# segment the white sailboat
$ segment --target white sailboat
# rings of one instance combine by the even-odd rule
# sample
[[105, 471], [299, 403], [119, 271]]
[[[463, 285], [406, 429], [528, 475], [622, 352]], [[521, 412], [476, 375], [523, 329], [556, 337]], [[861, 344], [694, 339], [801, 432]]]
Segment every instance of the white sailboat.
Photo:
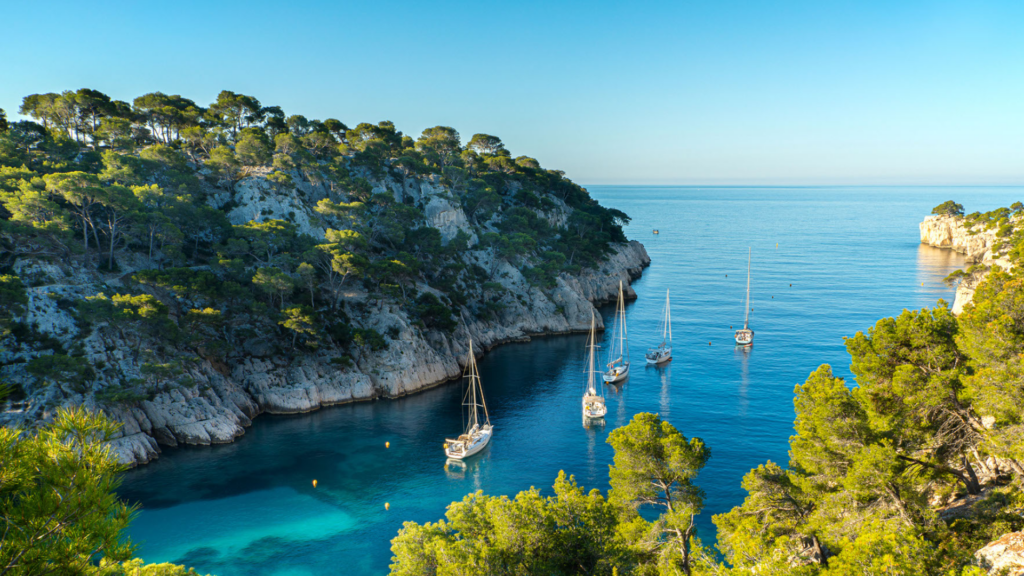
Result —
[[596, 372], [595, 366], [596, 344], [596, 332], [595, 328], [596, 322], [592, 311], [592, 320], [589, 343], [588, 342], [589, 354], [588, 367], [587, 371], [588, 375], [587, 383], [582, 400], [582, 408], [584, 420], [594, 420], [603, 418], [607, 414], [607, 409], [602, 392], [598, 389], [595, 376]]
[[[491, 440], [493, 428], [489, 421], [489, 417], [484, 399], [481, 382], [473, 350], [472, 339], [469, 343], [469, 357], [465, 372], [468, 383], [467, 389], [462, 404], [467, 407], [468, 418], [465, 432], [455, 439], [446, 439], [444, 447], [446, 455], [452, 459], [461, 460], [475, 454], [484, 448]], [[483, 423], [480, 422], [479, 409], [483, 410]]]
[[649, 348], [645, 356], [647, 363], [657, 365], [668, 361], [672, 359], [672, 342], [671, 322], [669, 292], [670, 291], [666, 290], [666, 300], [661, 322], [662, 325], [663, 339], [659, 346], [654, 348]]
[[748, 246], [748, 270], [747, 279], [746, 300], [745, 317], [743, 329], [737, 330], [735, 334], [735, 340], [738, 346], [747, 346], [752, 345], [754, 335], [754, 331], [749, 328], [750, 298], [750, 249]]
[[620, 280], [618, 300], [614, 325], [614, 331], [617, 335], [613, 334], [612, 342], [609, 348], [609, 361], [607, 365], [608, 370], [603, 375], [603, 380], [608, 383], [615, 383], [623, 380], [628, 376], [630, 363], [629, 358], [626, 322], [622, 281]]

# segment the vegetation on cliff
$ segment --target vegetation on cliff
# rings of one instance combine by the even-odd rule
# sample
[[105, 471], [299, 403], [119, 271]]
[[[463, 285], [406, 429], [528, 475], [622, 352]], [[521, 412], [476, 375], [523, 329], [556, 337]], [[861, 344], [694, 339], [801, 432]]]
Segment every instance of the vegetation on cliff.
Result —
[[[153, 92], [124, 103], [92, 89], [26, 96], [19, 111], [35, 120], [0, 124], [0, 287], [8, 365], [25, 364], [26, 370], [7, 370], [14, 401], [56, 384], [63, 396], [88, 392], [104, 403], [124, 403], [149, 398], [171, 388], [193, 386], [188, 370], [200, 358], [221, 367], [255, 350], [294, 357], [330, 347], [340, 367], [348, 366], [356, 350], [380, 350], [388, 346], [388, 335], [361, 323], [363, 312], [345, 299], [353, 291], [392, 304], [421, 330], [450, 334], [463, 319], [492, 319], [515, 298], [494, 276], [500, 262], [508, 262], [541, 291], [555, 288], [558, 275], [598, 264], [623, 237], [624, 213], [602, 207], [560, 171], [543, 169], [535, 159], [512, 155], [495, 135], [476, 134], [464, 145], [458, 131], [444, 126], [429, 128], [414, 140], [387, 121], [350, 127], [337, 119], [313, 120], [262, 104], [253, 96], [224, 91], [207, 107], [182, 96]], [[135, 373], [90, 361], [80, 347], [57, 341], [20, 319], [27, 286], [69, 284], [51, 276], [54, 264], [61, 275], [107, 285], [103, 293], [86, 295], [55, 289], [49, 296], [72, 315], [84, 335], [94, 331], [131, 343]], [[408, 192], [422, 183], [457, 220], [444, 233], [428, 218], [426, 200]], [[470, 248], [492, 254], [490, 269], [465, 256]]]

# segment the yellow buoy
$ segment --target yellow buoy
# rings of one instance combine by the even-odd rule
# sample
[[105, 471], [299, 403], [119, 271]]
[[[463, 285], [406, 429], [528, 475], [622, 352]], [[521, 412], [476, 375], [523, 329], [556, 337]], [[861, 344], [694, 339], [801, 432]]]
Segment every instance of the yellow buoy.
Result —
[[778, 248], [778, 243], [776, 243], [776, 248]]
[[444, 445], [443, 445], [445, 450], [447, 450], [449, 446], [448, 443], [444, 443]]
[[385, 505], [385, 509], [388, 510], [389, 510], [390, 506], [390, 504], [386, 502]]
[[923, 281], [921, 284], [922, 288], [924, 285]]
[[386, 442], [385, 445], [386, 448], [389, 448], [390, 447], [390, 443], [388, 442]]
[[312, 482], [313, 487], [316, 488], [317, 486], [317, 481], [315, 478]]

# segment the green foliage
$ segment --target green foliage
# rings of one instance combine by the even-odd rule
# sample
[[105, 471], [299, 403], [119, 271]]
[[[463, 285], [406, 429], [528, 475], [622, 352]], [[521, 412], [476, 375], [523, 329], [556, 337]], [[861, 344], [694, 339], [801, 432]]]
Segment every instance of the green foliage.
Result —
[[280, 298], [281, 306], [283, 306], [285, 297], [293, 291], [295, 286], [294, 282], [291, 277], [278, 268], [274, 267], [266, 267], [258, 269], [252, 279], [252, 283], [261, 291], [270, 296]]
[[952, 200], [949, 200], [937, 206], [932, 209], [932, 214], [953, 216], [960, 217], [964, 216], [964, 207], [960, 204], [957, 203]]
[[19, 277], [15, 275], [0, 275], [0, 328], [6, 327], [15, 315], [19, 314], [24, 311], [24, 307], [28, 302], [28, 296], [24, 285]]
[[424, 292], [416, 300], [415, 312], [427, 327], [443, 330], [452, 334], [458, 325], [458, 320], [452, 312], [451, 308], [443, 304], [435, 295], [428, 292]]
[[384, 336], [372, 328], [366, 328], [364, 329], [356, 329], [351, 331], [351, 341], [357, 346], [364, 347], [368, 347], [373, 351], [378, 351], [387, 348], [388, 344]]
[[587, 493], [562, 471], [554, 484], [554, 496], [544, 497], [537, 488], [522, 492], [513, 499], [506, 497], [492, 497], [477, 492], [450, 506], [446, 514], [447, 520], [421, 525], [408, 521], [392, 542], [393, 560], [390, 574], [417, 576], [468, 574], [510, 575], [515, 574], [612, 574], [616, 566], [626, 570], [634, 563], [629, 551], [616, 532], [616, 510], [595, 490]]
[[292, 333], [292, 346], [294, 347], [299, 336], [306, 338], [305, 343], [307, 346], [316, 347], [316, 341], [319, 331], [315, 317], [310, 307], [302, 306], [294, 306], [281, 311], [285, 318], [278, 323]]
[[[488, 496], [479, 491], [449, 506], [445, 520], [421, 525], [407, 521], [392, 543], [391, 575], [518, 574], [691, 574], [699, 567], [692, 561], [699, 556], [704, 564], [708, 557], [693, 536], [692, 518], [702, 506], [703, 494], [692, 482], [711, 454], [699, 439], [688, 439], [654, 414], [638, 414], [629, 425], [613, 431], [608, 440], [615, 449], [615, 464], [610, 470], [612, 488], [607, 501], [597, 489], [587, 493], [562, 471], [554, 483], [553, 496], [544, 497], [535, 487], [512, 498]], [[638, 515], [638, 508], [655, 506], [661, 514], [651, 522]]]
[[35, 376], [44, 384], [59, 383], [66, 382], [80, 388], [84, 383], [95, 377], [95, 373], [91, 365], [83, 357], [74, 357], [61, 354], [54, 354], [40, 356], [32, 359], [26, 365], [26, 371]]
[[0, 571], [24, 576], [47, 574], [90, 574], [101, 556], [109, 562], [121, 562], [131, 558], [134, 547], [122, 534], [135, 510], [116, 497], [122, 468], [102, 442], [112, 437], [118, 427], [103, 416], [91, 414], [82, 409], [59, 410], [53, 421], [34, 435], [14, 428], [0, 427], [0, 459], [3, 463], [0, 486], [0, 529], [4, 536], [0, 552]]

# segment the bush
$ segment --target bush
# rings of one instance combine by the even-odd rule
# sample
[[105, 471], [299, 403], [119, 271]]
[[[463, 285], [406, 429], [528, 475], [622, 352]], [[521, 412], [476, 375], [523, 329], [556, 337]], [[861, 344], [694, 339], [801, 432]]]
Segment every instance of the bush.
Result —
[[383, 335], [370, 327], [365, 329], [357, 329], [353, 330], [352, 342], [358, 346], [367, 346], [373, 351], [378, 351], [385, 348], [389, 345]]
[[449, 333], [453, 332], [458, 324], [458, 320], [452, 313], [450, 307], [446, 306], [434, 295], [430, 293], [423, 293], [416, 301], [416, 305], [414, 311], [424, 324], [430, 328], [443, 330]]

